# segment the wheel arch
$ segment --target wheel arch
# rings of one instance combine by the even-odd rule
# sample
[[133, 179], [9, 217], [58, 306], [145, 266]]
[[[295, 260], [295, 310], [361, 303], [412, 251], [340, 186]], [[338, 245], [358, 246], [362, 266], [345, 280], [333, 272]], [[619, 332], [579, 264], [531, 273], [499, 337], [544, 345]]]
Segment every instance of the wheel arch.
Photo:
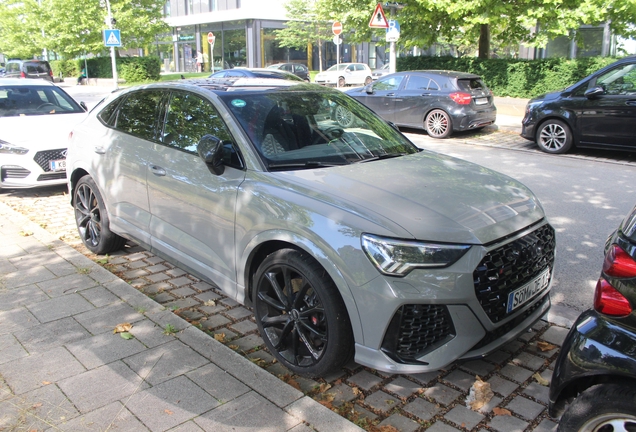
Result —
[[79, 168], [74, 170], [69, 178], [69, 193], [70, 197], [71, 205], [74, 205], [74, 195], [75, 189], [79, 180], [83, 177], [90, 174], [87, 171], [81, 168]]
[[558, 120], [564, 123], [569, 129], [572, 136], [572, 143], [574, 148], [579, 142], [579, 135], [577, 130], [573, 123], [577, 122], [574, 114], [570, 111], [564, 110], [566, 111], [553, 111], [537, 120], [535, 129], [534, 133], [534, 137], [535, 143], [537, 140], [537, 135], [542, 126], [548, 121], [553, 120]]

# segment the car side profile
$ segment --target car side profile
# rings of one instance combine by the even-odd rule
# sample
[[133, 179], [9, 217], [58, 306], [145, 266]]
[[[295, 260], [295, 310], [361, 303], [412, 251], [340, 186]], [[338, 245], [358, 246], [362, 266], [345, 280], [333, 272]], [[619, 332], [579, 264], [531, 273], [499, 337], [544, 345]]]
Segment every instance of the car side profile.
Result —
[[[446, 138], [454, 132], [479, 129], [494, 123], [496, 119], [496, 109], [491, 92], [478, 75], [460, 72], [428, 70], [424, 71], [408, 71], [385, 75], [366, 87], [347, 90], [347, 94], [372, 109], [383, 118], [399, 126], [425, 129], [432, 138]], [[338, 116], [346, 121], [346, 114]]]
[[341, 63], [335, 65], [324, 71], [317, 74], [314, 79], [315, 83], [324, 85], [342, 87], [353, 85], [366, 85], [372, 83], [372, 72], [368, 65], [361, 63]]
[[633, 138], [636, 134], [636, 56], [631, 56], [620, 60], [592, 74], [562, 91], [549, 93], [532, 99], [528, 102], [523, 120], [521, 136], [536, 143], [542, 151], [554, 154], [566, 153], [574, 148], [589, 148], [613, 150], [632, 151], [636, 148], [636, 143]]
[[208, 78], [228, 78], [232, 79], [237, 78], [250, 78], [273, 79], [284, 79], [294, 81], [302, 81], [300, 78], [293, 74], [282, 70], [278, 70], [258, 68], [233, 68], [231, 69], [227, 69], [212, 73]]
[[39, 79], [43, 79], [47, 81], [54, 82], [53, 73], [49, 63], [44, 60], [30, 59], [28, 60], [10, 60], [6, 63], [3, 77], [8, 78], [18, 78]]
[[307, 66], [297, 63], [279, 63], [268, 66], [267, 69], [280, 70], [287, 72], [292, 73], [297, 76], [303, 80], [308, 82], [310, 80], [309, 73]]
[[[480, 166], [417, 148], [397, 129], [342, 92], [312, 84], [282, 80], [249, 80], [230, 82], [202, 78], [133, 87], [110, 95], [73, 130], [68, 153], [69, 189], [79, 234], [87, 248], [98, 255], [113, 252], [130, 240], [216, 286], [228, 296], [252, 308], [260, 334], [273, 357], [296, 374], [310, 377], [323, 376], [343, 366], [352, 357], [360, 364], [391, 373], [417, 373], [441, 368], [458, 359], [484, 356], [518, 336], [544, 315], [550, 306], [549, 293], [554, 272], [555, 234], [538, 200], [526, 187], [513, 179]], [[345, 107], [355, 118], [355, 125], [343, 128], [332, 117], [333, 107]]]

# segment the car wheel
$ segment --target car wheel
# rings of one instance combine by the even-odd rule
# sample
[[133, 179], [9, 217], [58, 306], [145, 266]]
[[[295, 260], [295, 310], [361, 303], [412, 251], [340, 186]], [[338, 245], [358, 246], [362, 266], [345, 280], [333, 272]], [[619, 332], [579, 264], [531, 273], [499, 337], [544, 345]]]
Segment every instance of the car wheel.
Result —
[[323, 376], [342, 367], [351, 358], [353, 351], [353, 339], [351, 327], [344, 303], [336, 287], [323, 268], [306, 253], [291, 249], [282, 249], [268, 256], [259, 267], [254, 278], [254, 291], [253, 300], [256, 322], [262, 337], [270, 351], [282, 365], [299, 375], [307, 377]]
[[444, 110], [437, 109], [430, 112], [427, 116], [425, 120], [425, 126], [428, 133], [431, 137], [440, 139], [448, 137], [452, 131], [452, 126], [450, 117]]
[[341, 106], [337, 106], [335, 110], [335, 120], [341, 127], [346, 128], [352, 126], [355, 120], [353, 113], [347, 109]]
[[552, 119], [543, 123], [537, 132], [536, 138], [536, 142], [542, 151], [554, 154], [559, 154], [567, 152], [572, 146], [573, 139], [572, 134], [568, 126], [563, 121]]
[[368, 85], [372, 83], [373, 80], [372, 77], [366, 77], [365, 82], [364, 80], [364, 85]]
[[339, 77], [338, 80], [338, 87], [345, 87], [346, 84], [345, 79], [344, 77]]
[[625, 385], [615, 384], [599, 384], [591, 387], [583, 392], [568, 406], [559, 423], [558, 431], [594, 432], [599, 431], [627, 431], [636, 430], [636, 389]]
[[80, 237], [87, 248], [92, 252], [96, 254], [105, 254], [122, 248], [127, 240], [111, 232], [109, 228], [109, 218], [103, 200], [93, 179], [89, 176], [84, 176], [79, 180], [75, 189], [73, 200], [74, 210], [76, 222]]

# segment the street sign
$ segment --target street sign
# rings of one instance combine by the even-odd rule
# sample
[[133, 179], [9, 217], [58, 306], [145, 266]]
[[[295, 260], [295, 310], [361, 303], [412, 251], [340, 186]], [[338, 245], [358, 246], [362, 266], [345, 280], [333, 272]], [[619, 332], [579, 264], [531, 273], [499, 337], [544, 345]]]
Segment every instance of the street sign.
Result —
[[332, 30], [333, 34], [337, 36], [341, 34], [342, 30], [342, 25], [339, 21], [335, 21], [332, 25]]
[[389, 20], [389, 26], [386, 30], [386, 42], [397, 42], [400, 36], [400, 28], [399, 24], [397, 20]]
[[333, 43], [336, 45], [340, 45], [342, 43], [342, 39], [338, 36], [340, 35], [335, 35], [333, 38]]
[[384, 12], [380, 3], [378, 3], [376, 7], [369, 23], [369, 27], [374, 28], [388, 28], [389, 26], [388, 22], [385, 16]]
[[210, 45], [214, 45], [215, 41], [215, 35], [211, 32], [210, 31], [207, 35], [207, 40]]
[[121, 39], [120, 30], [116, 29], [107, 29], [103, 31], [104, 43], [106, 47], [118, 47], [122, 46]]

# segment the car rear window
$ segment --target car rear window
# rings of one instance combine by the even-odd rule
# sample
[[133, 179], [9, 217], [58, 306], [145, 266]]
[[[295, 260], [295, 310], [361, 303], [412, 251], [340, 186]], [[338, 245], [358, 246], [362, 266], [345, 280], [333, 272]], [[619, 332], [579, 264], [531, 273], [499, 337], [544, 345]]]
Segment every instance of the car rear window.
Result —
[[478, 90], [482, 90], [486, 88], [486, 87], [482, 80], [478, 78], [473, 78], [469, 79], [458, 79], [458, 85], [461, 90], [465, 91]]

